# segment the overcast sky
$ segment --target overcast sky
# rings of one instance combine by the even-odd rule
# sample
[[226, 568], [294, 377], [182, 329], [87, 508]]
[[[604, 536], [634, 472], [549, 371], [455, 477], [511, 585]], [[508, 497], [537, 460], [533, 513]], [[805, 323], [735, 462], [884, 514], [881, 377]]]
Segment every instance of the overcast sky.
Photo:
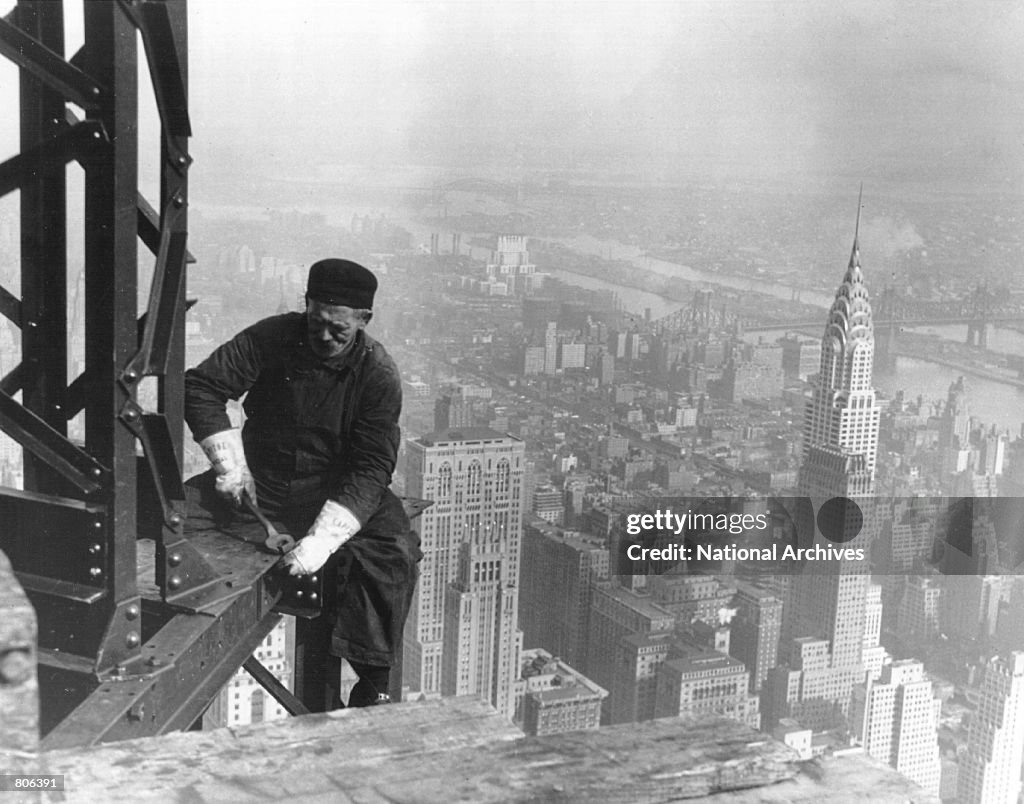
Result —
[[[193, 149], [199, 159], [313, 173], [323, 164], [442, 163], [484, 159], [512, 171], [573, 165], [628, 163], [689, 167], [713, 164], [764, 175], [849, 173], [928, 180], [949, 176], [1020, 191], [1024, 184], [1024, 3], [999, 0], [900, 0], [683, 0], [679, 2], [384, 2], [195, 0], [190, 4]], [[13, 67], [0, 69], [0, 95], [6, 103], [16, 82]], [[1, 143], [10, 151], [9, 116]]]

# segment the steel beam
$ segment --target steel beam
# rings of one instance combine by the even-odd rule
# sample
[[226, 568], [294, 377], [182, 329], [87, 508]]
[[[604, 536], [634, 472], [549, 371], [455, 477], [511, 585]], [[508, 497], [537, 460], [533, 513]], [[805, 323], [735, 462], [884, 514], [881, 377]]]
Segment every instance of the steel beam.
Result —
[[[106, 469], [89, 454], [76, 447], [46, 421], [14, 400], [6, 393], [0, 391], [0, 427], [12, 438], [27, 448], [29, 452], [86, 494], [96, 493], [102, 488], [108, 477]], [[19, 373], [18, 380], [23, 390], [26, 386], [25, 372], [23, 368]]]
[[[17, 25], [0, 17], [0, 55], [5, 56], [21, 68], [23, 75], [30, 75], [60, 97], [72, 102], [85, 109], [95, 108], [102, 94], [102, 88], [87, 75], [63, 59], [63, 25], [61, 4], [46, 0], [34, 2], [22, 2], [16, 7]], [[44, 22], [41, 27], [36, 28], [36, 22]], [[51, 7], [51, 11], [42, 11], [45, 6]], [[60, 36], [54, 36], [59, 26]]]
[[[137, 301], [137, 226], [136, 217], [138, 145], [138, 103], [136, 30], [130, 19], [116, 3], [104, 1], [84, 3], [85, 42], [81, 61], [82, 69], [108, 91], [96, 109], [87, 110], [88, 118], [102, 125], [111, 142], [85, 163], [85, 336], [87, 387], [85, 410], [85, 448], [111, 471], [113, 481], [97, 495], [107, 507], [111, 536], [110, 575], [108, 581], [112, 626], [117, 612], [139, 605], [136, 574], [137, 498], [135, 435], [116, 418], [134, 393], [117, 381], [122, 369], [137, 348], [136, 331]], [[142, 642], [135, 630], [130, 644], [98, 646], [98, 653], [125, 661], [137, 656]], [[104, 633], [118, 639], [122, 629], [113, 627]]]
[[198, 539], [200, 550], [211, 560], [219, 557], [233, 568], [234, 597], [192, 613], [158, 600], [144, 600], [144, 642], [140, 654], [103, 673], [86, 674], [81, 667], [61, 667], [64, 657], [41, 656], [40, 677], [52, 677], [76, 686], [77, 704], [71, 711], [62, 710], [56, 719], [44, 712], [44, 721], [52, 727], [41, 741], [44, 750], [84, 746], [109, 741], [161, 734], [187, 728], [198, 719], [220, 689], [281, 619], [273, 608], [279, 594], [269, 574], [275, 561], [228, 537], [211, 532]]
[[[21, 272], [22, 364], [27, 368], [22, 378], [22, 403], [26, 409], [62, 435], [66, 432], [66, 420], [63, 415], [63, 397], [67, 384], [67, 307], [66, 284], [67, 248], [65, 199], [66, 187], [64, 164], [49, 157], [45, 146], [50, 140], [62, 141], [58, 134], [63, 119], [64, 97], [38, 78], [40, 74], [20, 63], [20, 142], [24, 169], [28, 174], [21, 183]], [[48, 61], [62, 64], [62, 59], [51, 52], [62, 53], [64, 45], [63, 5], [32, 0], [17, 5], [17, 27], [0, 22], [0, 40], [18, 40], [14, 46], [25, 60], [36, 64]], [[45, 460], [28, 453], [24, 459], [25, 487], [34, 491], [60, 493], [68, 490], [67, 485]]]
[[298, 715], [309, 714], [310, 710], [294, 695], [253, 655], [246, 659], [242, 666], [260, 685], [266, 691], [291, 715]]

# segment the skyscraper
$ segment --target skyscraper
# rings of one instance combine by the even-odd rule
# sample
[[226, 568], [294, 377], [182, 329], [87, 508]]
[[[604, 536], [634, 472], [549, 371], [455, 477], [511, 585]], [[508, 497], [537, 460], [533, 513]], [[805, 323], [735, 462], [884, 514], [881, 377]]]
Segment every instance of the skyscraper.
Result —
[[488, 701], [502, 714], [511, 720], [515, 710], [514, 684], [519, 674], [522, 633], [518, 628], [518, 575], [512, 572], [517, 565], [519, 534], [501, 523], [501, 516], [468, 529], [468, 536], [459, 546], [458, 570], [454, 581], [445, 590], [441, 690], [444, 696], [473, 695]]
[[[525, 445], [520, 439], [485, 428], [438, 431], [408, 442], [406, 493], [435, 503], [413, 522], [421, 538], [420, 578], [406, 627], [403, 676], [412, 691], [428, 695], [442, 693], [446, 623], [453, 622], [471, 630], [461, 634], [461, 639], [469, 639], [479, 661], [494, 669], [487, 690], [505, 689], [504, 678], [514, 679], [518, 671], [518, 656], [510, 657], [511, 665], [504, 668], [506, 657], [483, 656], [483, 652], [495, 649], [508, 650], [508, 638], [482, 644], [486, 634], [458, 616], [464, 604], [468, 617], [483, 617], [488, 610], [497, 615], [489, 595], [502, 596], [501, 606], [511, 605], [514, 618], [518, 588], [522, 518]], [[471, 596], [459, 601], [459, 613], [450, 608], [448, 593], [450, 584], [457, 584], [457, 594]], [[505, 635], [519, 633], [515, 623], [502, 623], [498, 630]], [[483, 664], [463, 670], [481, 678]], [[469, 661], [462, 652], [458, 661]]]
[[503, 234], [498, 237], [496, 247], [492, 249], [491, 256], [486, 268], [487, 276], [507, 282], [510, 290], [519, 296], [528, 293], [543, 283], [543, 275], [536, 274], [536, 265], [530, 261], [530, 256], [527, 246], [527, 236], [518, 234]]
[[[827, 317], [822, 343], [819, 373], [805, 415], [802, 465], [798, 476], [798, 491], [818, 506], [816, 541], [841, 542], [841, 546], [869, 548], [874, 517], [871, 513], [880, 418], [880, 412], [872, 382], [874, 335], [871, 306], [860, 263], [859, 240], [860, 200], [850, 261]], [[818, 700], [813, 708], [797, 707], [792, 711], [816, 712], [815, 722], [804, 722], [805, 727], [826, 728], [848, 712], [850, 687], [864, 678], [865, 635], [872, 631], [866, 617], [868, 584], [867, 561], [845, 561], [837, 562], [814, 562], [788, 585], [785, 613], [787, 633], [793, 638], [813, 637], [827, 640], [829, 647], [828, 671], [834, 675], [825, 685], [834, 697], [828, 702]], [[802, 696], [793, 685], [785, 696], [788, 705], [797, 704]], [[827, 501], [840, 498], [840, 504], [821, 509]], [[770, 677], [778, 684], [784, 676], [777, 674]], [[787, 717], [784, 709], [776, 715]], [[774, 696], [781, 700], [781, 689]]]
[[587, 660], [587, 642], [593, 581], [609, 575], [609, 552], [603, 542], [595, 537], [568, 533], [546, 522], [534, 521], [524, 524], [521, 566], [519, 616], [526, 644], [544, 648], [576, 668], [584, 668]]
[[982, 681], [978, 705], [970, 724], [967, 750], [961, 758], [958, 779], [958, 803], [963, 804], [1016, 804], [1021, 788], [1021, 759], [1024, 752], [1024, 651], [1015, 651], [1006, 658], [995, 657], [989, 661]]
[[751, 691], [759, 692], [771, 668], [776, 666], [781, 629], [782, 601], [767, 590], [747, 583], [737, 583], [737, 594], [735, 600], [736, 614], [731, 623], [730, 654], [744, 663], [751, 675]]
[[902, 660], [886, 666], [877, 681], [870, 679], [854, 687], [851, 717], [851, 726], [855, 741], [863, 745], [866, 753], [890, 765], [934, 796], [939, 792], [940, 765], [937, 733], [940, 701], [934, 697], [933, 683], [925, 677], [922, 664], [915, 660]]
[[818, 379], [806, 411], [804, 429], [803, 458], [799, 481], [800, 493], [813, 496], [868, 496], [873, 492], [880, 414], [872, 381], [873, 360], [875, 347], [871, 305], [861, 269], [859, 247], [859, 206], [857, 223], [849, 265], [829, 312], [823, 337]]

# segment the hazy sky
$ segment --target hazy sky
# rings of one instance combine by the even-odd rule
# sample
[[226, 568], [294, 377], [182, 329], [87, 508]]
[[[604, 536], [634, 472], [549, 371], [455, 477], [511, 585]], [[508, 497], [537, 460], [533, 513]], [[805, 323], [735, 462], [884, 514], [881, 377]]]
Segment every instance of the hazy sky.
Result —
[[[385, 2], [195, 0], [190, 5], [194, 154], [223, 166], [314, 173], [324, 164], [487, 161], [510, 171], [578, 165], [721, 166], [768, 175], [849, 173], [925, 180], [948, 176], [1021, 190], [1024, 180], [1024, 3], [1007, 0], [900, 0], [684, 0], [677, 2]], [[0, 71], [0, 100], [9, 100], [16, 72], [7, 64]], [[0, 118], [0, 145], [11, 146], [10, 117]]]

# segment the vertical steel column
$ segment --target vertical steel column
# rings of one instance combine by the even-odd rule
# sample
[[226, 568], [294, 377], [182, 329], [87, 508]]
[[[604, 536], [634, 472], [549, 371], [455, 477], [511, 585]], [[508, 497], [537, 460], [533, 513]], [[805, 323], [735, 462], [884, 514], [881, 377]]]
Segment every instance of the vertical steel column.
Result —
[[[186, 367], [185, 338], [186, 281], [181, 281], [173, 306], [177, 313], [172, 330], [165, 371], [159, 378], [159, 410], [166, 418], [179, 466], [183, 466], [184, 400], [184, 372]], [[180, 240], [183, 248], [187, 235], [188, 167], [191, 161], [188, 152], [189, 127], [176, 126], [170, 131], [165, 120], [161, 148], [161, 197], [162, 209], [177, 208], [177, 213], [170, 225], [171, 239]], [[168, 0], [165, 5], [170, 25], [174, 53], [179, 54], [178, 68], [181, 78], [184, 106], [182, 112], [187, 114], [188, 88], [188, 59], [179, 56], [188, 53], [187, 5], [185, 0]]]
[[[108, 468], [116, 481], [101, 493], [109, 513], [110, 545], [108, 588], [116, 605], [137, 595], [136, 564], [137, 497], [136, 480], [136, 442], [134, 434], [118, 420], [118, 414], [133, 397], [134, 388], [126, 388], [119, 380], [122, 369], [137, 351], [137, 161], [138, 149], [137, 110], [138, 106], [136, 29], [125, 12], [114, 0], [88, 0], [84, 3], [85, 69], [107, 92], [89, 118], [100, 121], [109, 140], [86, 165], [85, 210], [85, 282], [87, 391], [85, 409], [87, 451]], [[140, 639], [137, 633], [127, 646], [137, 651]]]
[[[23, 405], [60, 433], [66, 435], [65, 396], [67, 385], [67, 310], [66, 277], [67, 259], [65, 166], [62, 161], [47, 158], [38, 148], [46, 141], [57, 135], [64, 125], [65, 98], [26, 70], [20, 70], [21, 115], [20, 120], [21, 153], [31, 155], [27, 169], [33, 178], [21, 185], [21, 217], [22, 383]], [[16, 9], [17, 27], [57, 54], [64, 54], [63, 3], [43, 0], [21, 0]], [[41, 459], [26, 450], [24, 455], [25, 489], [45, 493], [65, 493], [69, 485]]]

